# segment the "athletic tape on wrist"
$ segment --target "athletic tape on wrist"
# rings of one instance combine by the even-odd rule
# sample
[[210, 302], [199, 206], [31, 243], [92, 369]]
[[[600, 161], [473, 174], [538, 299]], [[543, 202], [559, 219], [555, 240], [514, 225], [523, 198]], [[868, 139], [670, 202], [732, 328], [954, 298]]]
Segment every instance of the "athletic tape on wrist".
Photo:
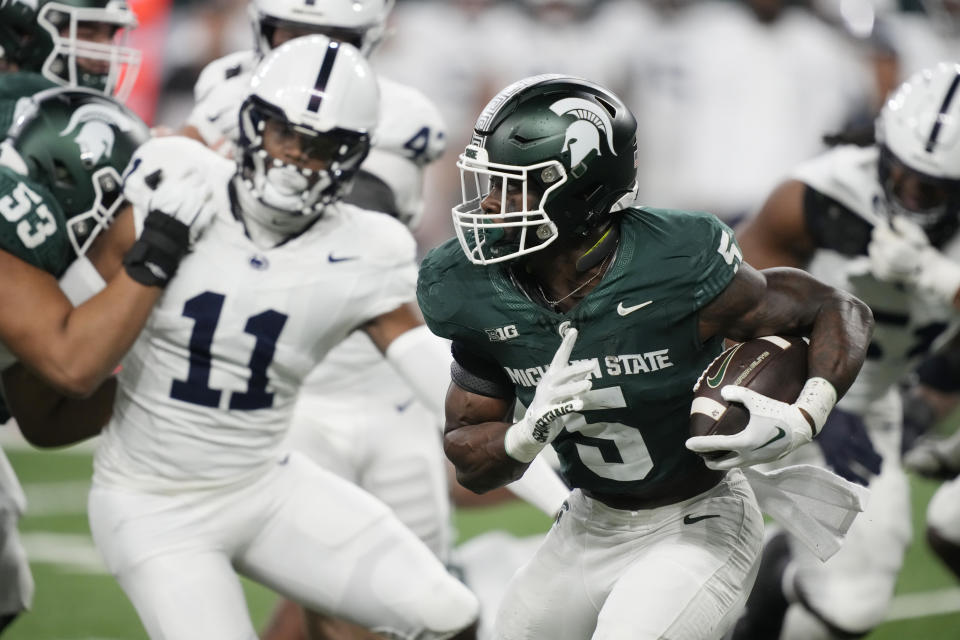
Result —
[[799, 408], [803, 409], [814, 421], [813, 434], [814, 438], [821, 430], [830, 412], [837, 402], [837, 393], [833, 385], [823, 377], [814, 377], [808, 379], [803, 387], [795, 404]]
[[525, 418], [509, 427], [506, 432], [504, 438], [504, 448], [509, 457], [520, 462], [527, 463], [531, 462], [545, 446], [545, 443], [536, 442], [529, 434], [530, 429], [529, 420]]

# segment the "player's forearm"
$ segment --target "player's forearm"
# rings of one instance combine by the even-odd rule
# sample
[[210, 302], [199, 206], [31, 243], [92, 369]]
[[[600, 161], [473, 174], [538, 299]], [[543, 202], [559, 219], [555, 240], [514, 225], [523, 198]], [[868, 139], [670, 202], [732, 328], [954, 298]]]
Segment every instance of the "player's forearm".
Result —
[[834, 290], [834, 294], [822, 304], [815, 318], [810, 335], [810, 346], [808, 354], [808, 374], [810, 378], [819, 377], [826, 379], [834, 386], [838, 398], [843, 396], [852, 384], [863, 364], [874, 326], [872, 313], [868, 306], [853, 296]]
[[521, 463], [508, 456], [504, 448], [504, 436], [510, 424], [505, 422], [487, 422], [485, 423], [448, 428], [444, 435], [444, 452], [456, 468], [458, 483], [476, 493], [483, 493], [510, 483], [518, 479], [528, 467], [528, 463]]
[[753, 335], [767, 335], [779, 333], [810, 336], [810, 347], [808, 353], [808, 378], [824, 378], [833, 386], [839, 399], [853, 382], [863, 363], [873, 330], [873, 318], [869, 307], [853, 295], [829, 286], [800, 270], [788, 268], [774, 268], [761, 271], [766, 281], [767, 294], [761, 309], [751, 323]]
[[145, 286], [134, 281], [124, 271], [116, 275], [108, 287], [82, 305], [69, 312], [51, 344], [44, 367], [35, 367], [39, 373], [67, 395], [86, 396], [94, 392], [111, 374], [139, 334], [163, 290], [158, 287]]

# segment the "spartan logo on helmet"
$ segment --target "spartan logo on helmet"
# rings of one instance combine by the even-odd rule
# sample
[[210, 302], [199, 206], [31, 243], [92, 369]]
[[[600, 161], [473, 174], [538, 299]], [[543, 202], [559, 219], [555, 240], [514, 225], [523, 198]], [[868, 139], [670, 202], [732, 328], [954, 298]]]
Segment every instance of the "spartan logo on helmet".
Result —
[[570, 154], [570, 165], [574, 175], [578, 175], [576, 169], [591, 151], [596, 151], [598, 155], [602, 155], [600, 148], [600, 139], [602, 134], [611, 154], [617, 155], [614, 149], [612, 124], [608, 115], [594, 103], [580, 97], [569, 97], [557, 101], [550, 105], [550, 110], [559, 116], [572, 115], [577, 119], [567, 127], [562, 151]]
[[80, 107], [72, 114], [69, 123], [60, 133], [61, 137], [69, 136], [79, 127], [79, 131], [74, 138], [80, 150], [80, 158], [85, 167], [96, 167], [105, 158], [109, 159], [112, 154], [116, 137], [114, 127], [123, 132], [131, 132], [135, 127], [135, 123], [131, 121], [122, 113], [99, 104], [88, 104]]

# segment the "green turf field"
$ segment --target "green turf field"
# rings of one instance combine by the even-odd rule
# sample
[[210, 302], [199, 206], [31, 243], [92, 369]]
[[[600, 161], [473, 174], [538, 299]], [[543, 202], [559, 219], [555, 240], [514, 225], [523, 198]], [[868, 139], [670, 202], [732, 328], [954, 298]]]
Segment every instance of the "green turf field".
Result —
[[[105, 574], [91, 541], [85, 513], [86, 492], [92, 472], [89, 450], [77, 449], [54, 452], [38, 452], [28, 448], [6, 445], [6, 451], [20, 478], [30, 502], [30, 514], [21, 522], [21, 531], [30, 557], [37, 587], [33, 610], [16, 622], [4, 636], [4, 640], [96, 639], [135, 640], [147, 638], [132, 608], [112, 578]], [[926, 549], [921, 534], [911, 547], [888, 623], [869, 636], [870, 640], [943, 640], [960, 638], [960, 589], [950, 574], [941, 568]], [[505, 528], [520, 535], [546, 530], [550, 523], [543, 515], [520, 503], [507, 506], [475, 510], [457, 515], [457, 527], [463, 540], [491, 528]], [[246, 583], [252, 618], [260, 627], [266, 621], [274, 600], [273, 594], [257, 585]], [[922, 531], [922, 514], [936, 484], [918, 480], [913, 482], [915, 534]]]

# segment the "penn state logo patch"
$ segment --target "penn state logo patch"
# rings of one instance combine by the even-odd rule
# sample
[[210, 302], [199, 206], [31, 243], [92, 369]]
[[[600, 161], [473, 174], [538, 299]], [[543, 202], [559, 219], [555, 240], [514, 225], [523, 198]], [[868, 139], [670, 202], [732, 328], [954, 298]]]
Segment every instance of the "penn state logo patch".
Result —
[[269, 262], [266, 257], [260, 254], [253, 254], [249, 259], [249, 264], [253, 269], [261, 271], [267, 270], [269, 267]]

